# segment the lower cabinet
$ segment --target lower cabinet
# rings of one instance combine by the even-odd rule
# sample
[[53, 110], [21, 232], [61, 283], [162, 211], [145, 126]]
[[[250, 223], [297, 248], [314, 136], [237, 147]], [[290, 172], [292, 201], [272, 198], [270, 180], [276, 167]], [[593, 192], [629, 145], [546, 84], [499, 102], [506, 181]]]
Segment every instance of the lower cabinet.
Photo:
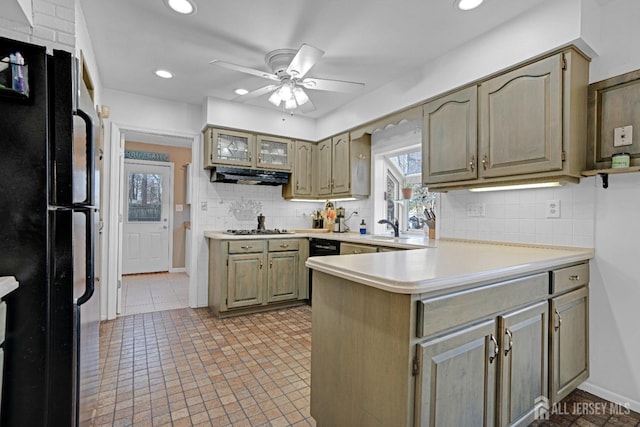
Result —
[[282, 307], [286, 305], [301, 304], [308, 296], [308, 273], [304, 264], [308, 256], [308, 239], [239, 240], [225, 241], [210, 239], [209, 246], [210, 257], [209, 262], [209, 307], [217, 316], [221, 317]]

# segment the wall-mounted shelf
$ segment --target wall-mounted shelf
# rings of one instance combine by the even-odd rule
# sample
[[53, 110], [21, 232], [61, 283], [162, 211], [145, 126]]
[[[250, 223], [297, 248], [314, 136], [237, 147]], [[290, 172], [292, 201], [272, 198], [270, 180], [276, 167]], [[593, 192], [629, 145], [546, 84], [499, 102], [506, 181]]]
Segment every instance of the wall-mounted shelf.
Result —
[[640, 166], [633, 166], [626, 168], [613, 168], [601, 169], [582, 171], [581, 174], [583, 176], [594, 176], [598, 175], [601, 176], [603, 184], [603, 188], [608, 188], [608, 174], [620, 174], [625, 173], [640, 172]]

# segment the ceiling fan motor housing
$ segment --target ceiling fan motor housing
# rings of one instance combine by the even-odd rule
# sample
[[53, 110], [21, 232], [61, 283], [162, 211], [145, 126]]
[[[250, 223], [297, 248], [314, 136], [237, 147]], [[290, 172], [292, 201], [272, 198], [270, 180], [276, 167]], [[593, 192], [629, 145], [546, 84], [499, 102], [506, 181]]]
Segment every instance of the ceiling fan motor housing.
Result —
[[289, 65], [295, 56], [298, 50], [288, 49], [278, 49], [265, 54], [265, 62], [275, 75], [281, 78], [289, 75], [286, 71]]

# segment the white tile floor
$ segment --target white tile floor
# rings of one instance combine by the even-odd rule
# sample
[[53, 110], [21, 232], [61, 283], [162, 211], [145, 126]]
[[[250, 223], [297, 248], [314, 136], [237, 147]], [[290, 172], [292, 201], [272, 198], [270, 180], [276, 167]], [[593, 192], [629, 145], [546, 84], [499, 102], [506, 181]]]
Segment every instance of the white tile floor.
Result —
[[148, 274], [143, 274], [127, 275], [123, 276], [122, 289], [123, 289], [122, 300], [122, 309], [121, 316], [135, 314], [176, 309], [187, 308], [189, 292], [188, 287], [188, 276], [184, 273], [152, 273]]

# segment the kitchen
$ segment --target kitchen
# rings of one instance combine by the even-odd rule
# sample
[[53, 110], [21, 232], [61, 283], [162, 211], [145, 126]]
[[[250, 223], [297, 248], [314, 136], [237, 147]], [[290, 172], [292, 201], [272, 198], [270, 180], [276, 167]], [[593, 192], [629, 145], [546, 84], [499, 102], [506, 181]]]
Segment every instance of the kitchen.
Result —
[[[582, 178], [580, 184], [564, 186], [559, 190], [525, 190], [497, 195], [483, 196], [462, 191], [453, 191], [441, 196], [438, 236], [447, 237], [595, 247], [596, 255], [591, 264], [591, 338], [591, 373], [583, 389], [613, 401], [630, 402], [638, 411], [640, 375], [636, 362], [640, 351], [634, 315], [638, 292], [632, 242], [639, 233], [632, 216], [637, 209], [637, 177], [633, 174], [610, 176], [609, 189], [603, 190], [599, 177]], [[605, 2], [585, 1], [544, 2], [534, 12], [490, 32], [446, 54], [409, 76], [410, 88], [404, 87], [406, 81], [391, 84], [349, 105], [349, 115], [339, 110], [318, 121], [311, 132], [305, 130], [307, 122], [296, 116], [287, 118], [287, 134], [316, 140], [382, 116], [524, 60], [577, 40], [593, 49], [589, 81], [594, 82], [640, 68], [640, 59], [630, 47], [639, 34], [633, 19], [640, 12], [635, 2], [618, 0]], [[279, 135], [283, 134], [280, 112], [254, 108], [212, 98], [206, 99], [203, 106], [125, 93], [115, 88], [103, 87], [99, 94], [99, 104], [111, 107], [111, 127], [106, 127], [106, 140], [109, 145], [114, 128], [159, 130], [195, 139], [193, 164], [202, 164], [200, 132], [204, 123]], [[229, 219], [227, 207], [218, 202], [246, 199], [261, 202], [267, 208], [268, 228], [309, 228], [309, 219], [296, 213], [300, 209], [305, 212], [317, 209], [301, 202], [281, 201], [278, 189], [244, 186], [212, 186], [204, 169], [194, 168], [195, 205], [201, 210], [192, 220], [193, 235], [201, 235], [208, 229], [246, 228], [248, 223], [238, 223]], [[206, 285], [208, 252], [205, 239], [194, 239], [190, 304], [193, 308], [208, 306]], [[531, 222], [536, 220], [535, 211], [550, 197], [560, 201], [562, 220], [536, 229]], [[344, 208], [359, 211], [371, 228], [377, 218], [368, 202], [344, 202]], [[468, 203], [485, 203], [487, 223], [468, 219], [462, 212]], [[86, 56], [92, 58], [90, 33], [80, 25], [76, 37]], [[102, 319], [115, 317], [112, 297], [104, 287]], [[17, 38], [20, 30], [11, 25], [2, 25], [2, 35]], [[94, 76], [100, 76], [94, 59], [88, 62]], [[529, 34], [539, 35], [539, 28], [545, 28], [545, 34], [532, 39]], [[204, 202], [208, 208], [201, 211]]]

